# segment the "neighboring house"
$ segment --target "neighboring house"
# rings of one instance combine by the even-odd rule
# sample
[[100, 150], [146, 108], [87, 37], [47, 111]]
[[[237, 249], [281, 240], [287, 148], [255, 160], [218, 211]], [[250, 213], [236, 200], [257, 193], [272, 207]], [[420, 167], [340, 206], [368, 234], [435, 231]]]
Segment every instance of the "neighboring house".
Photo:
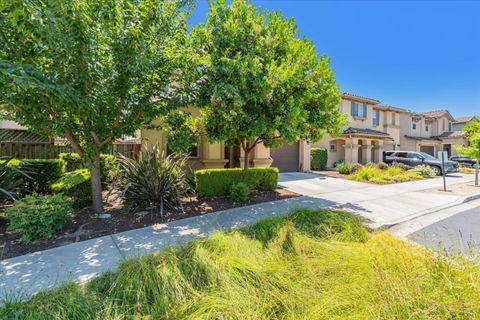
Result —
[[400, 129], [400, 120], [401, 116], [407, 110], [388, 105], [380, 104], [380, 100], [354, 95], [355, 94], [344, 93], [339, 108], [344, 113], [348, 115], [349, 125], [345, 127], [341, 136], [334, 138], [327, 135], [323, 140], [313, 145], [315, 147], [322, 147], [328, 149], [328, 159], [327, 166], [332, 167], [339, 162], [357, 163], [378, 162], [383, 160], [383, 150], [394, 150], [399, 149], [401, 136]]
[[456, 131], [462, 131], [466, 124], [473, 120], [474, 118], [474, 116], [464, 116], [460, 117], [457, 117], [453, 123], [453, 130]]
[[52, 139], [47, 137], [30, 132], [27, 129], [12, 121], [6, 120], [0, 120], [0, 157], [34, 158], [48, 158], [52, 151], [53, 143]]
[[[310, 145], [302, 140], [292, 144], [286, 144], [279, 148], [273, 151], [261, 144], [257, 145], [250, 154], [250, 167], [268, 167], [273, 166], [278, 167], [280, 171], [310, 171]], [[207, 141], [207, 137], [202, 134], [198, 147], [191, 148], [190, 152], [189, 165], [193, 170], [205, 168], [243, 167], [244, 151], [239, 147], [230, 148], [225, 146], [224, 142], [211, 143]], [[141, 129], [141, 137], [145, 147], [156, 145], [160, 146], [164, 150], [168, 150], [166, 132], [155, 130]], [[192, 108], [188, 110], [195, 116], [199, 116], [198, 109]]]
[[413, 151], [418, 151], [427, 153], [435, 157], [438, 151], [447, 151], [449, 156], [456, 155], [454, 145], [464, 145], [466, 142], [461, 131], [455, 131], [454, 126], [455, 118], [450, 114], [448, 110], [437, 110], [433, 111], [420, 113], [407, 112], [402, 115], [401, 124], [401, 143], [402, 150]]

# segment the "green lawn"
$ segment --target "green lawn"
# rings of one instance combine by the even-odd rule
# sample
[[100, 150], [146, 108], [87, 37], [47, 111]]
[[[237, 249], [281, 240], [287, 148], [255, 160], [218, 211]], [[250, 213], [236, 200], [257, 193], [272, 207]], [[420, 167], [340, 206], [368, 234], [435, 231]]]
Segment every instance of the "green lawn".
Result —
[[83, 288], [72, 284], [51, 292], [42, 293], [26, 303], [8, 303], [0, 312], [0, 319], [150, 319], [387, 319], [480, 319], [480, 267], [461, 259], [447, 260], [420, 248], [395, 239], [386, 232], [371, 234], [362, 225], [361, 221], [346, 212], [298, 210], [288, 217], [266, 220], [243, 230], [215, 234], [209, 238], [197, 240], [180, 250], [169, 249], [134, 260], [124, 261], [117, 273], [104, 275]]

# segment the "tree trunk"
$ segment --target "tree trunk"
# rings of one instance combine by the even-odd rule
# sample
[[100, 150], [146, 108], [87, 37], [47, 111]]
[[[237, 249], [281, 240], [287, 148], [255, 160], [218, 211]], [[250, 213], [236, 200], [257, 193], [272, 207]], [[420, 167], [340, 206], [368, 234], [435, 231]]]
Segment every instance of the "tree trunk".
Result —
[[244, 168], [245, 170], [249, 168], [249, 161], [250, 151], [247, 147], [245, 150], [244, 148]]
[[102, 188], [101, 178], [100, 159], [100, 151], [97, 151], [94, 158], [93, 165], [91, 171], [92, 198], [92, 202], [95, 213], [103, 213], [103, 209]]
[[475, 186], [479, 186], [479, 161], [477, 158], [476, 162], [475, 175]]

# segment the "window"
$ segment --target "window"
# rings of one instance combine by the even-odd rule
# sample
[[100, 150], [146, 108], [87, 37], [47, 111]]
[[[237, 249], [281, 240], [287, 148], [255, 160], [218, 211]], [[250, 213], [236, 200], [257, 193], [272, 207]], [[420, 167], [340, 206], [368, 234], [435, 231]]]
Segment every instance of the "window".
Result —
[[399, 152], [395, 153], [395, 156], [401, 158], [407, 158], [407, 154], [409, 153], [406, 152]]
[[425, 131], [428, 132], [429, 130], [429, 126], [427, 123], [425, 126]]
[[413, 119], [412, 120], [412, 130], [416, 130], [417, 128], [417, 120]]
[[422, 157], [417, 153], [408, 153], [408, 158], [413, 159], [422, 159]]
[[330, 151], [334, 152], [335, 150], [336, 152], [336, 143], [337, 142], [334, 141], [330, 142]]
[[448, 131], [451, 132], [452, 132], [452, 124], [450, 121], [448, 124]]
[[378, 110], [373, 110], [373, 116], [372, 120], [373, 122], [373, 126], [379, 126], [380, 122], [380, 111]]
[[367, 116], [367, 104], [363, 103], [359, 103], [351, 101], [351, 113], [352, 117], [357, 117], [366, 118]]
[[[189, 150], [185, 153], [181, 153], [180, 156], [184, 157], [188, 156], [191, 158], [198, 158], [199, 156], [199, 147], [197, 146], [193, 146], [189, 148]], [[173, 153], [171, 149], [170, 149], [167, 144], [167, 154], [169, 155]]]

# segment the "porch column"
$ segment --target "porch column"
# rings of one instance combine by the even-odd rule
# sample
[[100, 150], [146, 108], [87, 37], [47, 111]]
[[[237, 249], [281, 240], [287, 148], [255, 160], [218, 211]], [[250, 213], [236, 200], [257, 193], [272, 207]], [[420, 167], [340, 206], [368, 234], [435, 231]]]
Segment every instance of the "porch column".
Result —
[[378, 162], [383, 162], [383, 157], [384, 143], [381, 139], [375, 147], [375, 156]]
[[[256, 145], [254, 149], [252, 150], [251, 155], [251, 160], [253, 163], [253, 167], [270, 167], [273, 162], [273, 160], [270, 156], [270, 148], [266, 147], [263, 143], [259, 143], [261, 144]], [[243, 160], [244, 158], [243, 153], [243, 149], [242, 151], [241, 164], [242, 168], [244, 163]]]
[[354, 138], [346, 140], [344, 147], [345, 151], [345, 162], [348, 163], [358, 163], [358, 149], [361, 145], [358, 145], [358, 139], [352, 139]]
[[223, 168], [228, 161], [225, 157], [224, 148], [224, 142], [213, 143], [209, 143], [206, 138], [202, 137], [202, 144], [201, 142], [202, 150], [202, 159], [201, 161], [205, 168]]
[[371, 156], [371, 150], [373, 146], [371, 144], [371, 140], [367, 139], [365, 139], [365, 145], [362, 145], [362, 158], [365, 163], [371, 162], [372, 161]]

